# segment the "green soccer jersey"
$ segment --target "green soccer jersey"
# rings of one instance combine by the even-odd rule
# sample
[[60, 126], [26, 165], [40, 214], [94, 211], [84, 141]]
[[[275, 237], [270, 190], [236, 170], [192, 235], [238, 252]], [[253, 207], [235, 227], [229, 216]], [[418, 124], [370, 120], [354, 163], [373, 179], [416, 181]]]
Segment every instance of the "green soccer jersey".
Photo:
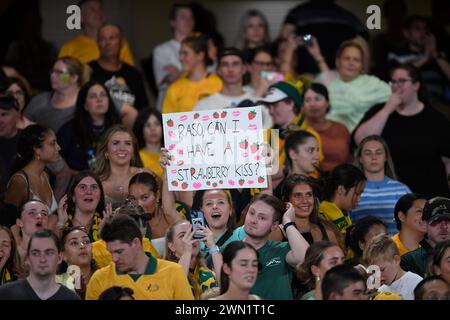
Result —
[[269, 240], [263, 247], [258, 250], [259, 256], [259, 261], [262, 267], [258, 273], [257, 280], [251, 291], [252, 294], [255, 294], [266, 300], [292, 300], [293, 296], [291, 287], [292, 273], [292, 268], [286, 263], [286, 256], [290, 249], [289, 242], [281, 242]]

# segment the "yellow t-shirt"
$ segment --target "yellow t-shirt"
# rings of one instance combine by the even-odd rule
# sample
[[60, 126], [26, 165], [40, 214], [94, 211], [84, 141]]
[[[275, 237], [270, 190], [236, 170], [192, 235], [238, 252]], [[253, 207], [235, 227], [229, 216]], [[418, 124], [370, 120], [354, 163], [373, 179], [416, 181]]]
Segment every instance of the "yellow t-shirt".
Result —
[[[83, 63], [87, 63], [93, 60], [97, 60], [100, 56], [100, 53], [96, 41], [84, 35], [80, 35], [65, 43], [62, 47], [59, 53], [58, 57], [69, 56], [76, 58]], [[120, 59], [125, 62], [133, 66], [134, 62], [133, 58], [128, 42], [124, 41], [120, 54]]]
[[107, 266], [96, 271], [92, 276], [87, 286], [86, 296], [86, 300], [97, 300], [101, 293], [112, 286], [129, 287], [134, 291], [133, 297], [137, 300], [193, 300], [194, 298], [187, 278], [181, 265], [173, 262], [155, 258], [149, 255], [149, 261], [144, 274], [129, 274], [123, 273], [116, 269], [115, 264], [111, 263]]
[[348, 227], [352, 225], [351, 219], [348, 213], [342, 211], [335, 203], [327, 201], [322, 201], [319, 205], [318, 209], [319, 213], [323, 215], [327, 219], [335, 224], [344, 235]]
[[150, 152], [142, 148], [139, 152], [143, 165], [144, 168], [149, 169], [155, 173], [158, 177], [162, 178], [163, 170], [161, 167], [159, 162], [160, 158], [160, 153], [158, 152], [156, 153]]
[[[391, 237], [392, 241], [393, 240], [397, 247], [399, 251], [400, 256], [402, 256], [407, 253], [411, 251], [406, 247], [404, 245], [401, 241], [400, 236], [399, 238], [399, 233], [398, 233]], [[420, 246], [421, 245], [418, 245], [418, 249]]]
[[164, 101], [162, 109], [162, 113], [188, 112], [192, 111], [194, 107], [199, 100], [208, 96], [221, 90], [222, 86], [222, 80], [215, 74], [211, 74], [200, 81], [194, 82], [188, 79], [186, 74], [170, 85], [167, 91], [167, 94]]
[[[102, 268], [108, 266], [112, 261], [112, 257], [110, 253], [107, 249], [106, 242], [102, 240], [98, 240], [92, 244], [92, 256], [97, 264], [98, 268]], [[145, 252], [150, 253], [153, 257], [160, 258], [157, 250], [153, 245], [149, 239], [144, 237], [142, 244]]]

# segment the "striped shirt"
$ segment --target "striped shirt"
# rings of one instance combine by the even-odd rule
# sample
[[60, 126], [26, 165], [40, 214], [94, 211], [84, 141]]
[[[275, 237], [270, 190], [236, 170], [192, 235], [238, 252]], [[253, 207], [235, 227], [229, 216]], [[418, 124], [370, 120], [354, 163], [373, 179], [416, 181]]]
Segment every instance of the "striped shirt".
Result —
[[392, 236], [398, 232], [394, 218], [394, 211], [395, 205], [399, 198], [408, 193], [411, 193], [410, 189], [402, 183], [385, 176], [383, 181], [366, 181], [366, 185], [357, 208], [356, 208], [350, 212], [350, 217], [354, 223], [364, 217], [371, 215], [379, 218], [386, 223], [388, 229], [388, 233]]

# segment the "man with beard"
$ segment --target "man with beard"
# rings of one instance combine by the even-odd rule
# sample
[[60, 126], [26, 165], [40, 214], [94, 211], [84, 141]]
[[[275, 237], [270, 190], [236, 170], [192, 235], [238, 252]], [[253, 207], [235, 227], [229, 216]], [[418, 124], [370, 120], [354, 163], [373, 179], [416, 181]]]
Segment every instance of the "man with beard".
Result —
[[35, 232], [31, 237], [28, 245], [27, 252], [26, 261], [29, 266], [29, 275], [24, 279], [20, 279], [16, 281], [8, 283], [0, 287], [0, 300], [80, 300], [77, 294], [56, 282], [56, 273], [58, 266], [62, 261], [61, 245], [56, 234], [49, 230], [46, 229]]
[[[242, 240], [249, 243], [255, 247], [259, 254], [259, 261], [261, 265], [256, 282], [251, 291], [251, 294], [255, 294], [266, 300], [276, 299], [279, 300], [293, 300], [293, 294], [291, 286], [292, 274], [298, 264], [303, 262], [306, 251], [309, 245], [295, 226], [295, 211], [293, 206], [289, 202], [286, 207], [282, 201], [275, 197], [265, 194], [261, 194], [254, 198], [246, 214], [244, 226], [237, 228], [227, 242], [228, 243], [237, 240]], [[271, 232], [279, 227], [280, 220], [282, 221], [284, 233], [288, 241], [284, 242], [272, 241], [268, 239]]]
[[402, 269], [416, 273], [423, 277], [426, 271], [428, 259], [431, 257], [433, 249], [439, 242], [450, 239], [450, 199], [441, 197], [437, 197], [429, 200], [425, 205], [423, 210], [422, 219], [427, 222], [427, 233], [425, 238], [420, 243], [421, 247], [408, 253], [401, 257], [401, 265]]

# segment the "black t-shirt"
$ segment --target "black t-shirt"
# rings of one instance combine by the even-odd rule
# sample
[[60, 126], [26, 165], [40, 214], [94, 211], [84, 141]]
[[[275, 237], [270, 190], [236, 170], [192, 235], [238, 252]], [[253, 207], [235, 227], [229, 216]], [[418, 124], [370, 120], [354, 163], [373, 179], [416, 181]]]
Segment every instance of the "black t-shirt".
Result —
[[94, 70], [91, 76], [91, 80], [100, 82], [105, 84], [105, 85], [109, 90], [117, 109], [120, 110], [120, 108], [117, 104], [124, 101], [129, 102], [134, 105], [135, 108], [139, 110], [148, 106], [148, 102], [141, 73], [135, 68], [123, 62], [121, 69], [115, 72], [105, 70], [99, 65], [97, 61], [93, 61], [88, 64]]
[[18, 138], [19, 134], [18, 133], [12, 138], [6, 139], [0, 138], [0, 176], [1, 174], [0, 181], [0, 192], [3, 192], [5, 189], [9, 179], [13, 172], [12, 172], [15, 162], [16, 158]]
[[[13, 282], [9, 282], [4, 285], [0, 286], [0, 301], [5, 300], [41, 300], [31, 287], [26, 279], [21, 279]], [[52, 296], [46, 300], [80, 300], [80, 297], [75, 293], [69, 289], [62, 285], [60, 287], [56, 293]]]
[[[425, 106], [422, 112], [412, 116], [405, 116], [401, 115], [395, 111], [389, 116], [381, 135], [386, 141], [390, 150], [398, 180], [404, 183], [414, 192], [430, 197], [440, 196], [449, 197], [450, 195], [446, 174], [445, 167], [441, 157], [450, 157], [450, 122], [439, 112], [429, 106]], [[384, 105], [377, 105], [367, 112], [361, 122], [362, 124], [376, 114]]]

